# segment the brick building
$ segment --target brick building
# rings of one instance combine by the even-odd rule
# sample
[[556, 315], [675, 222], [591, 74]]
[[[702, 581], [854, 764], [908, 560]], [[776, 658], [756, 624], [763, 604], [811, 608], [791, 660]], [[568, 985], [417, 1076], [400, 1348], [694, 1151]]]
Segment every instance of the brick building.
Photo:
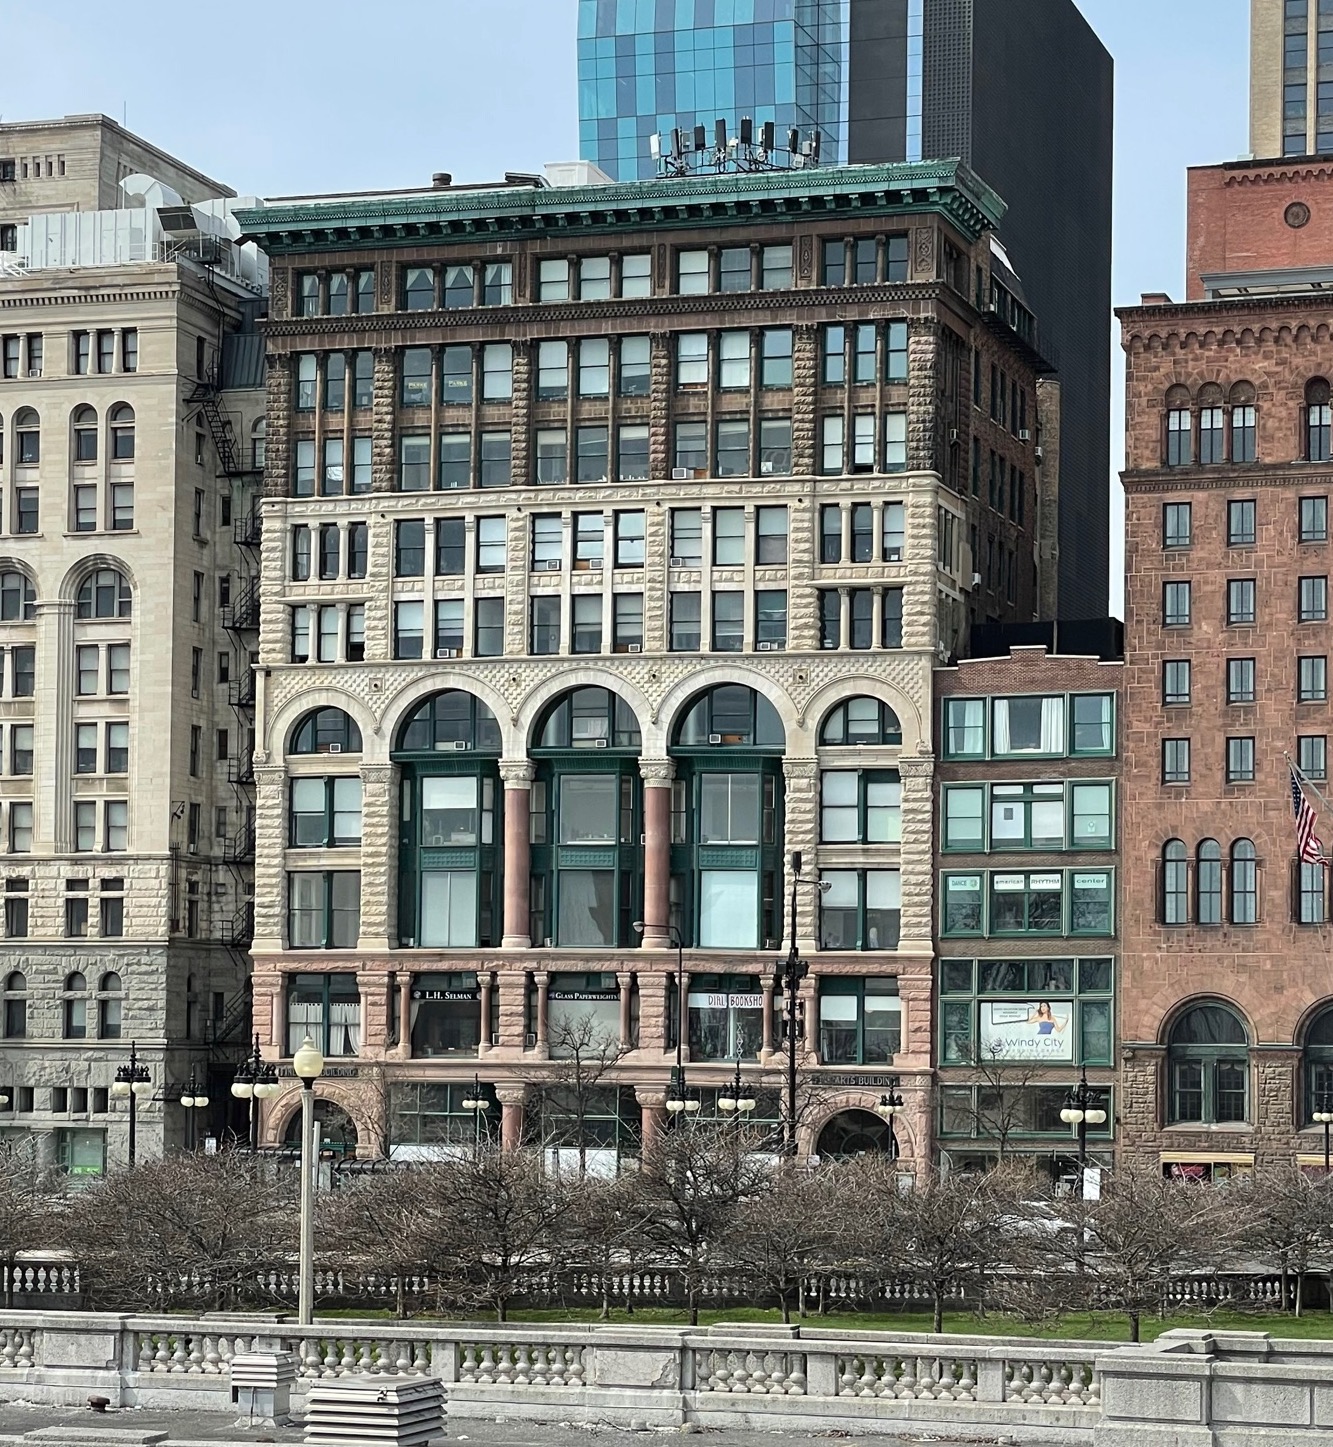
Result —
[[938, 1010], [936, 1044], [939, 1090], [937, 1125], [940, 1153], [951, 1169], [969, 1169], [1007, 1157], [1027, 1157], [1054, 1182], [1074, 1178], [1077, 1158], [1069, 1127], [1059, 1117], [1069, 1093], [1084, 1072], [1109, 1122], [1089, 1130], [1089, 1160], [1109, 1164], [1113, 1133], [1118, 955], [1117, 887], [1122, 663], [1119, 624], [1094, 622], [977, 629], [966, 659], [936, 673]]
[[[1172, 1169], [1204, 1177], [1245, 1169], [1257, 1158], [1315, 1150], [1310, 1111], [1327, 1085], [1333, 984], [1327, 871], [1297, 861], [1287, 759], [1295, 760], [1319, 789], [1327, 777], [1329, 618], [1330, 354], [1333, 314], [1321, 285], [1333, 275], [1333, 253], [1301, 239], [1324, 228], [1333, 205], [1333, 181], [1324, 165], [1278, 162], [1208, 168], [1191, 174], [1189, 301], [1154, 296], [1120, 312], [1127, 363], [1127, 610], [1123, 929], [1121, 1144]], [[1320, 833], [1333, 838], [1333, 818], [1321, 808]]]
[[[1040, 459], [1034, 324], [990, 239], [1000, 202], [956, 162], [553, 187], [531, 177], [492, 187], [276, 203], [243, 217], [273, 260], [259, 705], [255, 1009], [264, 1049], [281, 1071], [308, 1029], [329, 1056], [326, 1135], [363, 1151], [404, 1154], [473, 1139], [478, 1094], [502, 1139], [629, 1153], [661, 1126], [678, 1036], [706, 1111], [739, 1066], [775, 1117], [782, 1028], [771, 977], [790, 924], [783, 907], [790, 851], [805, 858], [797, 935], [807, 960], [802, 1072], [818, 1084], [818, 1104], [802, 1121], [803, 1150], [837, 1154], [884, 1139], [873, 1105], [894, 1076], [909, 1101], [900, 1132], [905, 1157], [930, 1152], [932, 1040], [931, 675], [975, 619], [1033, 618], [1038, 584], [1034, 539], [1053, 485]], [[576, 1031], [610, 1040], [615, 1062], [575, 1120], [559, 1090]], [[292, 1131], [299, 1093], [289, 1088], [267, 1104], [265, 1138], [278, 1142]]]

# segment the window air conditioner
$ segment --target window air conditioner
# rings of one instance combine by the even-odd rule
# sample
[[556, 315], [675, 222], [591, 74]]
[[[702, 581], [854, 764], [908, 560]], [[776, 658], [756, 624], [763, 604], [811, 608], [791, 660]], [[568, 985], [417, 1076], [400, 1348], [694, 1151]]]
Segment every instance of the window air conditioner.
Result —
[[960, 439], [960, 432], [957, 428], [949, 430], [948, 440], [950, 445], [955, 446], [959, 445]]
[[684, 568], [690, 566], [688, 560], [682, 558], [674, 557], [670, 559], [670, 567], [675, 568]]
[[600, 571], [603, 567], [604, 560], [600, 558], [596, 559], [591, 559], [587, 561], [587, 566], [589, 570]]
[[627, 652], [633, 654], [642, 652], [642, 644], [629, 644], [625, 647]]
[[562, 564], [561, 559], [547, 559], [541, 561], [537, 566], [537, 570], [542, 571], [560, 571]]
[[708, 743], [711, 745], [720, 745], [722, 742], [722, 735], [719, 733], [712, 733], [708, 735]]
[[29, 368], [27, 371], [27, 376], [30, 380], [42, 377], [42, 370], [39, 368]]
[[1026, 428], [1023, 428], [1019, 430], [1018, 436], [1020, 441], [1025, 442], [1030, 441], [1031, 435], [1030, 430]]
[[782, 642], [775, 640], [764, 640], [757, 643], [757, 651], [779, 651], [783, 646]]
[[437, 648], [434, 655], [436, 659], [448, 659], [460, 657], [461, 650], [454, 648]]
[[598, 738], [592, 741], [594, 748], [608, 748], [608, 739], [604, 738]]
[[671, 480], [688, 480], [692, 475], [691, 470], [683, 467], [673, 467], [671, 470]]
[[1043, 461], [1044, 454], [1044, 450], [1042, 446], [1038, 445], [1035, 450], [1035, 458], [1038, 464]]
[[327, 752], [334, 754], [342, 752], [342, 745], [339, 743], [330, 743], [327, 747]]
[[469, 745], [467, 740], [460, 739], [452, 741], [452, 748], [455, 750], [467, 750]]
[[982, 575], [978, 572], [974, 571], [972, 575], [972, 585], [974, 588], [980, 586], [982, 579]]

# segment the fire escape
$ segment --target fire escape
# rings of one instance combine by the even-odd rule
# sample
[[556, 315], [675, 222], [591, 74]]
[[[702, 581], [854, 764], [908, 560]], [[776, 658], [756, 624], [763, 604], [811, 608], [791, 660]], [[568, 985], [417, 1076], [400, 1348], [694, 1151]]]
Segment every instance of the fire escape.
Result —
[[[239, 561], [229, 603], [221, 608], [221, 622], [232, 641], [232, 663], [228, 685], [228, 701], [236, 720], [236, 745], [228, 762], [228, 776], [236, 803], [232, 813], [238, 824], [221, 846], [222, 863], [230, 871], [232, 911], [218, 926], [217, 937], [241, 960], [253, 938], [253, 867], [255, 852], [255, 814], [253, 758], [255, 735], [255, 671], [259, 626], [261, 518], [256, 480], [262, 471], [238, 444], [232, 420], [222, 406], [220, 376], [216, 369], [195, 385], [188, 402], [198, 407], [213, 440], [221, 475], [232, 484], [232, 530]], [[221, 1021], [212, 1022], [212, 1039], [215, 1046], [236, 1040], [249, 1042], [250, 1002], [248, 990]]]

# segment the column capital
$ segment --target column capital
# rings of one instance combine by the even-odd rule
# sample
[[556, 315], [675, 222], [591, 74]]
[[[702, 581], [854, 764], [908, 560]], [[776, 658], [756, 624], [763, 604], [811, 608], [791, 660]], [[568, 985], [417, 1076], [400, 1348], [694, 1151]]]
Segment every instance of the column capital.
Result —
[[516, 1083], [495, 1085], [496, 1097], [503, 1106], [515, 1107], [524, 1105], [528, 1088], [525, 1084]]
[[934, 755], [918, 756], [919, 757], [901, 756], [898, 762], [899, 773], [904, 780], [922, 781], [929, 782], [933, 777], [935, 762]]
[[506, 789], [528, 789], [533, 781], [535, 774], [535, 764], [529, 760], [503, 760], [499, 761], [499, 770], [503, 784]]
[[636, 1101], [641, 1108], [664, 1110], [667, 1092], [665, 1088], [634, 1086]]
[[360, 774], [364, 784], [387, 785], [392, 782], [396, 766], [391, 764], [363, 764], [360, 769]]
[[281, 787], [285, 781], [287, 774], [286, 765], [280, 764], [256, 766], [254, 770], [256, 787]]
[[674, 761], [669, 759], [639, 759], [639, 771], [645, 788], [666, 787], [673, 782], [675, 775]]

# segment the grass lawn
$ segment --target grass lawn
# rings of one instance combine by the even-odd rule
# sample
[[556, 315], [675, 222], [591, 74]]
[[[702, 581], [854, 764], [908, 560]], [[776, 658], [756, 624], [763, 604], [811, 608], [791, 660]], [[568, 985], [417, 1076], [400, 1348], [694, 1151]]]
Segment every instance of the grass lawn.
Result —
[[[945, 1315], [945, 1333], [1092, 1340], [1123, 1342], [1129, 1339], [1127, 1318], [1108, 1313], [1079, 1313], [1036, 1327], [1012, 1318], [992, 1314], [981, 1318], [954, 1311]], [[1162, 1319], [1146, 1315], [1141, 1322], [1142, 1339], [1149, 1342], [1166, 1330], [1183, 1328], [1266, 1332], [1275, 1337], [1302, 1338], [1333, 1338], [1333, 1314], [1321, 1310], [1307, 1313], [1298, 1318], [1293, 1315], [1223, 1312], [1206, 1315], [1181, 1315]], [[832, 1313], [823, 1317], [811, 1315], [799, 1320], [803, 1326], [853, 1335], [874, 1331], [929, 1332], [932, 1320], [928, 1313]], [[549, 1324], [599, 1321], [598, 1310], [590, 1307], [513, 1311], [509, 1319], [514, 1323]], [[620, 1309], [612, 1312], [609, 1323], [619, 1325], [684, 1325], [688, 1315], [673, 1308], [645, 1307], [630, 1314]], [[701, 1326], [719, 1323], [777, 1323], [781, 1316], [776, 1310], [739, 1306], [726, 1309], [700, 1311]], [[316, 1311], [323, 1318], [381, 1319], [389, 1317], [389, 1312]], [[438, 1317], [411, 1317], [412, 1324], [428, 1324]], [[471, 1320], [485, 1320], [479, 1312]]]

